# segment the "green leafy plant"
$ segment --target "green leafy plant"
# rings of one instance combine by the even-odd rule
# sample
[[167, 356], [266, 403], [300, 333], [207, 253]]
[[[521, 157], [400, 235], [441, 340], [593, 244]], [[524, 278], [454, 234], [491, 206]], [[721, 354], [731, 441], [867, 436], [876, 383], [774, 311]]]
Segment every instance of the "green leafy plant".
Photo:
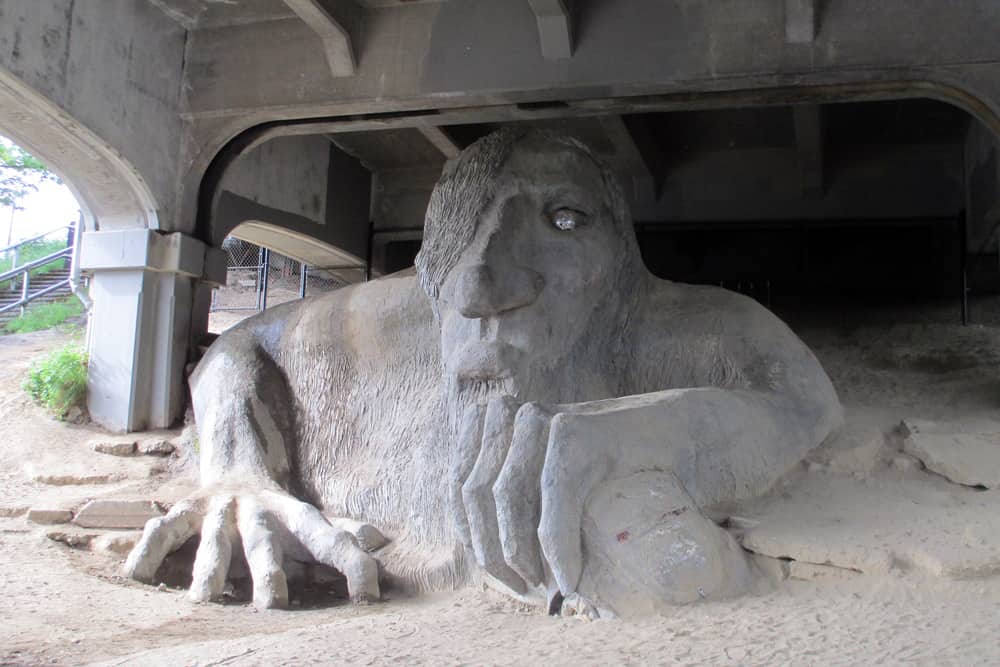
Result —
[[86, 397], [87, 377], [87, 361], [85, 352], [78, 346], [70, 344], [50, 354], [32, 365], [22, 386], [27, 393], [38, 403], [44, 406], [60, 419], [64, 418], [70, 409], [75, 406], [82, 406]]
[[0, 137], [0, 206], [6, 207], [11, 206], [19, 210], [21, 199], [37, 190], [37, 184], [42, 181], [60, 182], [57, 176], [48, 170], [42, 162], [4, 137]]
[[51, 328], [63, 323], [69, 318], [79, 315], [83, 312], [83, 306], [75, 296], [64, 300], [29, 306], [24, 314], [8, 322], [6, 326], [6, 333], [26, 333]]

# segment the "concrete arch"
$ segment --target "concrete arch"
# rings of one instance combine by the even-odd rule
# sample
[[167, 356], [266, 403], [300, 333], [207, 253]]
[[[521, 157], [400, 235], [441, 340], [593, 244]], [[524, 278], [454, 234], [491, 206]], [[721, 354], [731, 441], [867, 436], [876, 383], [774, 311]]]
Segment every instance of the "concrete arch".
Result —
[[267, 248], [296, 261], [318, 268], [332, 270], [364, 270], [364, 264], [361, 260], [333, 245], [325, 242], [308, 233], [283, 226], [258, 220], [248, 219], [238, 224], [228, 232], [230, 236]]
[[449, 106], [436, 109], [415, 109], [409, 112], [390, 111], [338, 116], [297, 117], [284, 120], [265, 119], [262, 113], [245, 115], [239, 121], [225, 124], [221, 132], [206, 143], [195, 157], [182, 182], [182, 210], [195, 221], [193, 234], [204, 241], [212, 243], [222, 180], [229, 167], [243, 155], [266, 142], [279, 137], [398, 128], [418, 128], [429, 124], [443, 126], [463, 123], [542, 119], [565, 116], [576, 117], [656, 111], [679, 111], [751, 106], [873, 101], [926, 98], [948, 103], [967, 112], [1000, 139], [1000, 90], [994, 94], [989, 84], [978, 86], [960, 75], [946, 76], [939, 72], [924, 78], [892, 79], [889, 72], [866, 70], [853, 73], [840, 71], [833, 80], [825, 73], [797, 75], [795, 85], [782, 85], [780, 77], [774, 77], [774, 85], [753, 84], [742, 88], [740, 79], [723, 82], [725, 89], [693, 89], [687, 92], [642, 94], [637, 91], [630, 95], [592, 99], [569, 90], [563, 91], [559, 104], [529, 108], [513, 103], [463, 107], [460, 100], [448, 100]]
[[87, 231], [104, 231], [135, 228], [159, 229], [158, 205], [149, 187], [141, 175], [116, 149], [4, 68], [0, 68], [0, 131], [39, 158], [63, 179], [85, 211]]

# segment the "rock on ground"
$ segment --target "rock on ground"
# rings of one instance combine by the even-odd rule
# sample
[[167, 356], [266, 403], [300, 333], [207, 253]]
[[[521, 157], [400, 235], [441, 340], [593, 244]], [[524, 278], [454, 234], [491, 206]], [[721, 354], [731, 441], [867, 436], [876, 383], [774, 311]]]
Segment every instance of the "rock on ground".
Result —
[[111, 482], [123, 480], [125, 475], [117, 474], [96, 474], [82, 473], [52, 474], [41, 473], [32, 475], [31, 479], [38, 483], [55, 486], [96, 485], [106, 484]]
[[27, 505], [4, 505], [0, 507], [0, 518], [12, 518], [24, 515], [28, 512], [29, 508]]
[[131, 456], [135, 454], [137, 446], [135, 440], [124, 440], [110, 441], [101, 439], [91, 442], [91, 448], [96, 452], [116, 456]]
[[27, 513], [27, 520], [39, 524], [58, 524], [69, 523], [73, 518], [73, 513], [70, 509], [50, 508], [31, 508]]
[[848, 421], [840, 432], [832, 436], [820, 447], [809, 454], [807, 462], [812, 470], [826, 469], [835, 472], [868, 474], [873, 470], [886, 440], [882, 425], [865, 415], [860, 415], [853, 421]]
[[942, 475], [954, 482], [969, 486], [981, 486], [991, 489], [1000, 487], [1000, 423], [990, 424], [957, 424], [910, 419], [902, 421], [905, 434], [903, 449], [923, 462], [927, 469]]
[[153, 440], [140, 440], [137, 444], [137, 450], [139, 454], [150, 456], [168, 456], [175, 451], [175, 446], [170, 441], [161, 439], [155, 439]]
[[111, 555], [126, 556], [134, 547], [141, 535], [139, 532], [129, 532], [127, 533], [111, 533], [101, 535], [95, 539], [91, 545], [92, 550]]
[[73, 548], [88, 548], [98, 535], [94, 534], [69, 530], [67, 531], [49, 531], [46, 535], [49, 539], [66, 545]]
[[106, 500], [101, 499], [90, 501], [79, 510], [74, 518], [74, 523], [82, 527], [89, 528], [132, 529], [142, 528], [148, 520], [163, 515], [161, 509], [153, 502], [146, 500]]

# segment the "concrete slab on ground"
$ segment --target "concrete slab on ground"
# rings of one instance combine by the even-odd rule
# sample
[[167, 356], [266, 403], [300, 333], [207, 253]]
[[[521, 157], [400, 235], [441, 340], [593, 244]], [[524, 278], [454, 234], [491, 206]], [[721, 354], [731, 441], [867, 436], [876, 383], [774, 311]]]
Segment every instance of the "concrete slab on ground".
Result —
[[903, 445], [904, 451], [922, 461], [927, 469], [942, 475], [955, 483], [971, 486], [980, 486], [992, 489], [1000, 487], [1000, 423], [959, 424], [912, 419], [905, 419], [903, 423], [904, 436]]
[[128, 500], [100, 499], [88, 502], [76, 514], [72, 521], [77, 525], [86, 528], [131, 529], [143, 528], [148, 520], [163, 515], [162, 511], [154, 502], [146, 500]]
[[746, 530], [741, 537], [744, 548], [771, 557], [856, 570], [869, 574], [883, 574], [894, 568], [916, 568], [938, 576], [954, 578], [978, 577], [1000, 572], [1000, 491], [977, 491], [922, 472], [903, 473], [888, 469], [862, 481], [849, 476], [810, 473], [790, 482], [779, 494], [741, 506], [740, 515], [759, 522]]

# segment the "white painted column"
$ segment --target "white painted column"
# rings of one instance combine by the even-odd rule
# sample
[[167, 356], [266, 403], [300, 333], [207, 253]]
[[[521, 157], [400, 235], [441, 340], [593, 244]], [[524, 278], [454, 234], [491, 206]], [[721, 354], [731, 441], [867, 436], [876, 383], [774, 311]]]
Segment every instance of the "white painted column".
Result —
[[90, 294], [94, 302], [91, 314], [89, 346], [88, 409], [93, 420], [109, 430], [121, 432], [169, 427], [182, 416], [185, 403], [185, 367], [189, 358], [192, 321], [196, 324], [203, 318], [193, 312], [202, 300], [195, 298], [195, 293], [206, 290], [200, 285], [225, 283], [226, 265], [224, 253], [181, 233], [163, 234], [145, 229], [84, 233], [79, 258], [82, 268], [91, 275]]

